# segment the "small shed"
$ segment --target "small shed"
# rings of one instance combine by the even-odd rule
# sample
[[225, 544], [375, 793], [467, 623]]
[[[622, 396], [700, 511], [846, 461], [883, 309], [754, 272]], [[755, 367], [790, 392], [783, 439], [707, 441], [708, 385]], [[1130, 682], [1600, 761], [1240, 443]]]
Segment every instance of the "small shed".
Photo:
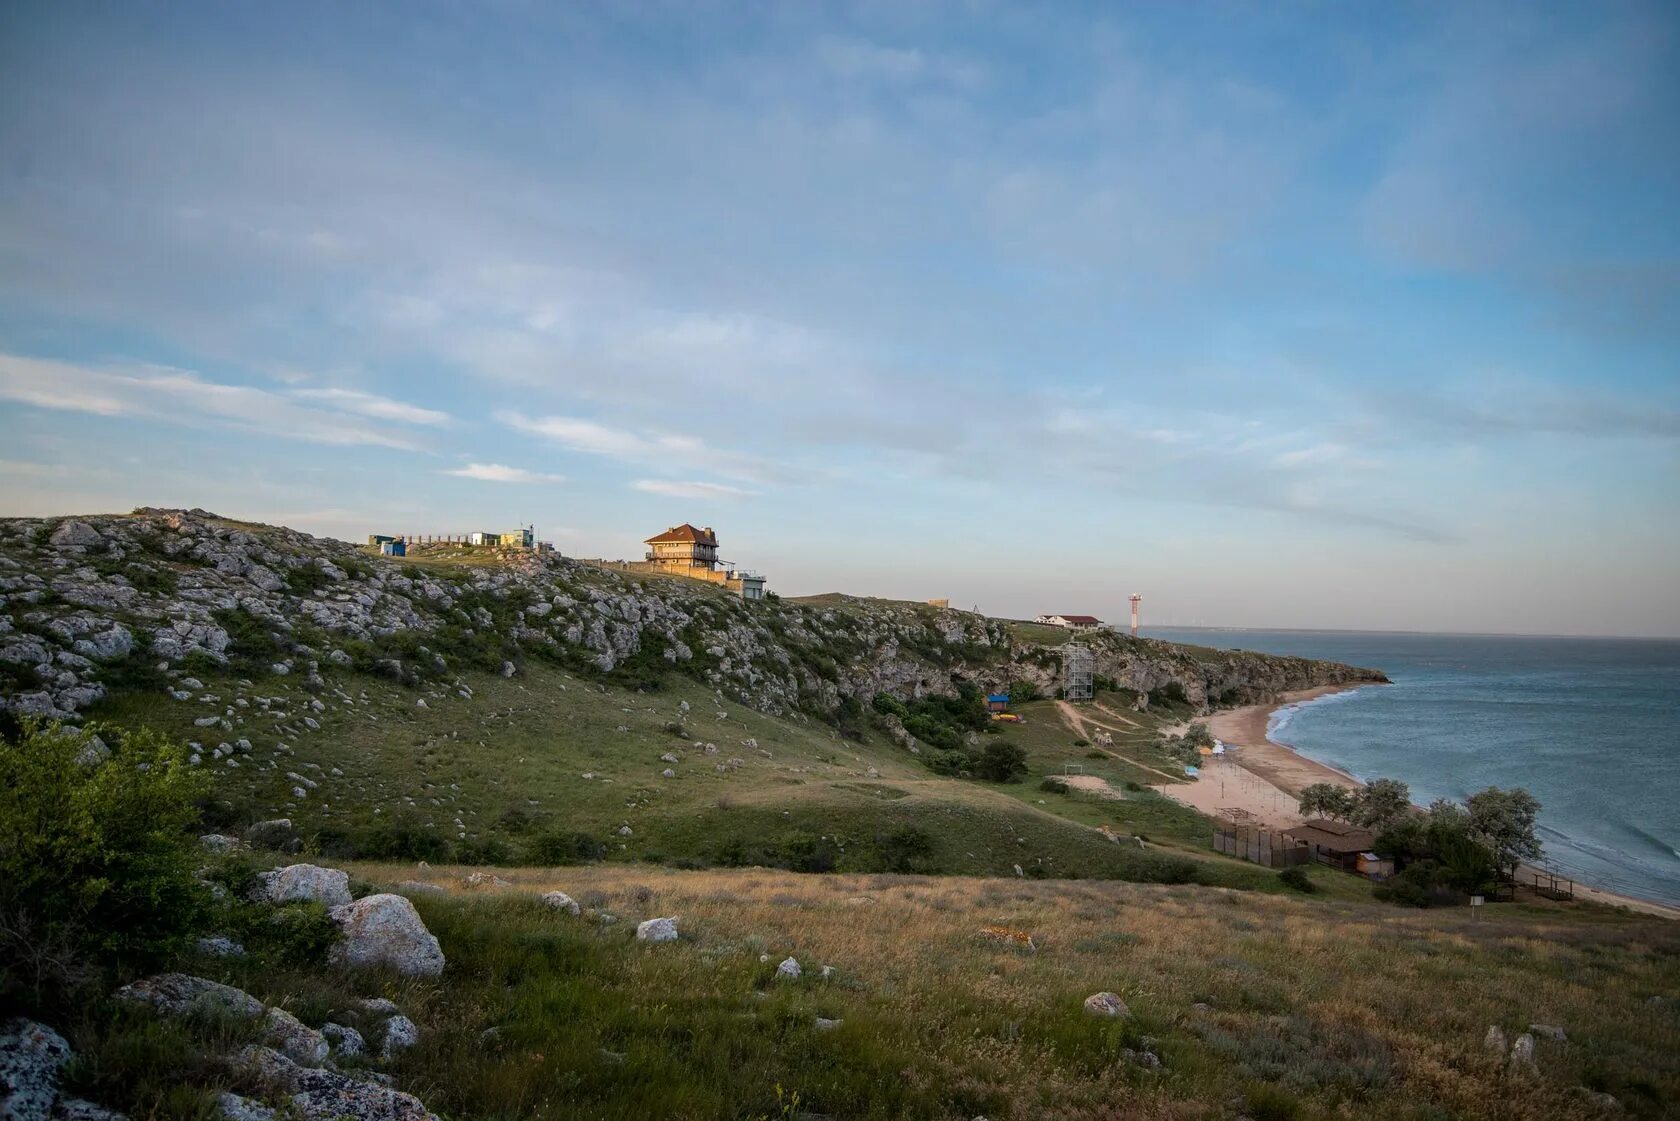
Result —
[[379, 547], [382, 555], [399, 557], [406, 556], [406, 542], [392, 539], [380, 542]]
[[1361, 854], [1368, 852], [1376, 840], [1371, 831], [1343, 822], [1320, 818], [1310, 820], [1286, 831], [1286, 835], [1298, 843], [1307, 846], [1318, 862], [1350, 872], [1357, 872]]
[[1376, 881], [1388, 880], [1395, 872], [1395, 863], [1393, 859], [1380, 856], [1371, 852], [1363, 852], [1358, 855], [1356, 862], [1356, 872]]
[[987, 695], [985, 702], [986, 710], [991, 713], [1002, 713], [1007, 711], [1010, 701], [1010, 695], [1006, 693], [995, 693]]

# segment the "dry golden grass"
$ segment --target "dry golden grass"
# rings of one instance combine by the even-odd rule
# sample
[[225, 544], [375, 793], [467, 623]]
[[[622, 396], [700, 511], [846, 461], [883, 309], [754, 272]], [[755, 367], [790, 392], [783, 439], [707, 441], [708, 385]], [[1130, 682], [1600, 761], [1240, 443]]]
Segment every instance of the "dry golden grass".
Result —
[[[1463, 911], [1414, 912], [1375, 904], [1296, 899], [1199, 887], [1157, 887], [1124, 883], [794, 874], [765, 870], [679, 871], [611, 866], [499, 871], [513, 886], [487, 891], [463, 887], [464, 870], [360, 865], [356, 873], [375, 884], [418, 878], [437, 883], [454, 896], [525, 896], [557, 888], [624, 921], [591, 928], [592, 936], [623, 947], [638, 983], [659, 984], [745, 956], [836, 966], [838, 983], [821, 993], [819, 1014], [847, 1019], [884, 1038], [914, 1039], [918, 1058], [903, 1075], [952, 1088], [955, 1101], [1007, 1101], [992, 1117], [1237, 1116], [1259, 1083], [1279, 1083], [1305, 1116], [1545, 1118], [1594, 1115], [1579, 1088], [1610, 1089], [1638, 1115], [1660, 1116], [1680, 1098], [1680, 1022], [1673, 999], [1680, 987], [1680, 925], [1588, 908], [1532, 910], [1506, 906], [1479, 922]], [[1490, 1023], [1515, 1036], [1533, 1021], [1565, 1027], [1569, 1043], [1539, 1042], [1540, 1075], [1510, 1078], [1481, 1045]], [[1101, 990], [1118, 992], [1134, 1013], [1124, 1038], [1094, 1044], [1101, 1025], [1078, 1014], [1083, 997]], [[630, 944], [635, 920], [678, 915], [684, 942], [657, 949]], [[1166, 1063], [1156, 1074], [1116, 1056], [1141, 1033]], [[993, 924], [1033, 934], [1036, 952], [981, 936]]]

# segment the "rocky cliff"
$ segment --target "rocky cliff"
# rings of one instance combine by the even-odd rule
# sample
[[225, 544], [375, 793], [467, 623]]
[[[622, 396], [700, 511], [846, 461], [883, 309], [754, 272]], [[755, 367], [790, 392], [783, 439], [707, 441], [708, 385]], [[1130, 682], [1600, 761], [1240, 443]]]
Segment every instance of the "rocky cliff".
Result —
[[[823, 716], [882, 691], [903, 697], [950, 692], [963, 680], [989, 688], [1025, 681], [1053, 693], [1062, 674], [1059, 648], [1018, 641], [1005, 621], [925, 605], [841, 597], [834, 603], [744, 602], [698, 582], [612, 573], [554, 555], [518, 554], [472, 564], [376, 557], [355, 546], [286, 529], [231, 521], [203, 511], [141, 509], [129, 515], [0, 520], [0, 706], [18, 713], [73, 719], [119, 688], [170, 688], [191, 674], [298, 675], [313, 685], [335, 666], [409, 681], [446, 680], [467, 689], [462, 672], [478, 669], [514, 674], [525, 659], [549, 659], [627, 686], [649, 685], [667, 670], [686, 673], [763, 712]], [[1097, 674], [1146, 697], [1166, 695], [1204, 706], [1263, 700], [1294, 687], [1382, 678], [1374, 671], [1295, 658], [1209, 651], [1108, 633], [1082, 639], [1094, 651]]]

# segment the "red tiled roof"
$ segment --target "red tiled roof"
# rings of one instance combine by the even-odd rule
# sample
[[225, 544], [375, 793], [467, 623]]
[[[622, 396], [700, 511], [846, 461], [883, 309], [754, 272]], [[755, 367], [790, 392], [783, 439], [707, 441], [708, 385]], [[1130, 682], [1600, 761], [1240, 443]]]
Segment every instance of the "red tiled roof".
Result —
[[703, 530], [686, 523], [671, 528], [664, 532], [648, 539], [644, 543], [650, 544], [661, 543], [693, 543], [716, 548], [717, 544], [715, 534], [708, 529]]

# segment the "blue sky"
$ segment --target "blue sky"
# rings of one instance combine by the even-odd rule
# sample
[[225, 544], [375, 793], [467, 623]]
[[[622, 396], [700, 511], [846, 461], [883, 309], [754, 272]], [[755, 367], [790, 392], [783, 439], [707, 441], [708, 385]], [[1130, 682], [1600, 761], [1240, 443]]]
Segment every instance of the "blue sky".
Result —
[[0, 512], [38, 514], [184, 504], [339, 536], [500, 528], [529, 520], [572, 555], [636, 556], [641, 538], [680, 520], [716, 526], [728, 558], [767, 571], [776, 590], [937, 597], [1007, 615], [1080, 610], [1119, 619], [1133, 590], [1155, 622], [1680, 635], [1680, 17], [1672, 5], [642, 5], [505, 4], [7, 4], [0, 14]]

